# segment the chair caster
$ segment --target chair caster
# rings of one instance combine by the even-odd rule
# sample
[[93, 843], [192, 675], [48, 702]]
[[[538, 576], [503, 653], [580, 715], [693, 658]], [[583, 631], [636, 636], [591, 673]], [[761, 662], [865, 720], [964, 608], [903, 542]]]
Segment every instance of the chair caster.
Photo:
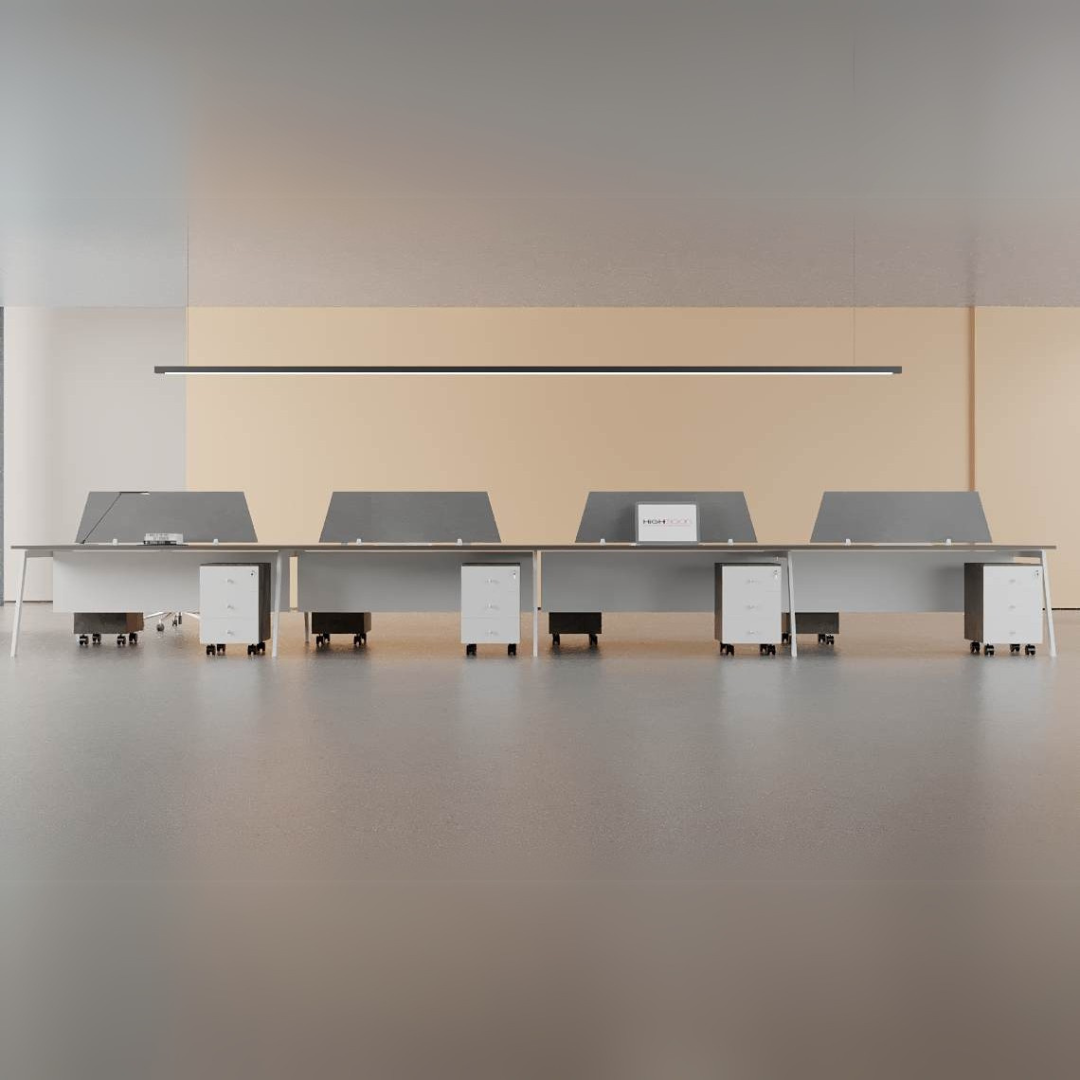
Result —
[[990, 644], [986, 644], [984, 647], [984, 656], [993, 656], [995, 653], [995, 649], [994, 645]]
[[88, 647], [89, 643], [89, 637], [85, 634], [79, 635], [78, 642], [80, 647]]
[[592, 650], [598, 648], [599, 642], [598, 635], [594, 633], [590, 633], [588, 636], [589, 646]]
[[222, 643], [216, 644], [216, 650], [218, 655], [224, 655], [226, 651], [226, 645]]
[[134, 646], [138, 644], [138, 637], [137, 633], [129, 633], [128, 640], [129, 644]]
[[216, 649], [214, 645], [210, 644], [205, 647], [206, 655], [212, 657], [216, 655]]
[[720, 650], [722, 656], [734, 656], [734, 646], [727, 643], [721, 643]]
[[1019, 654], [1021, 651], [1021, 645], [1017, 643], [1010, 643], [1010, 654]]
[[175, 628], [179, 626], [182, 622], [182, 619], [178, 616], [173, 618], [172, 622], [172, 626]]
[[466, 644], [466, 657], [472, 657], [476, 656], [477, 652], [477, 648], [476, 644]]
[[127, 642], [126, 636], [122, 634], [117, 636], [117, 642], [116, 640], [117, 647], [122, 647], [126, 646]]
[[165, 626], [163, 622], [159, 621], [156, 625], [156, 631], [159, 633], [163, 633], [165, 629]]
[[561, 645], [561, 637], [559, 633], [554, 633], [551, 635], [552, 641], [552, 646], [554, 650], [559, 650]]
[[354, 648], [358, 649], [366, 645], [367, 641], [366, 634], [360, 633], [354, 635], [354, 640], [353, 642]]
[[256, 646], [253, 644], [248, 644], [247, 649], [247, 655], [250, 657], [256, 655]]
[[759, 647], [759, 651], [760, 655], [776, 655], [777, 650], [777, 646], [773, 644], [762, 643]]
[[102, 637], [100, 633], [95, 633], [91, 635], [91, 641], [93, 645], [101, 645]]
[[320, 651], [324, 646], [329, 644], [329, 635], [324, 635], [320, 633], [315, 636], [315, 641], [316, 649]]
[[1029, 644], [1024, 646], [1024, 654], [1027, 656], [1035, 656], [1037, 651], [1036, 646], [1032, 644]]
[[817, 638], [818, 644], [825, 645], [827, 639], [827, 635], [823, 633], [818, 633]]
[[[782, 632], [781, 637], [781, 644], [785, 645], [789, 645], [791, 641], [790, 633], [786, 632]], [[820, 634], [819, 637], [820, 640]]]
[[824, 636], [826, 637], [825, 644], [829, 646], [835, 646], [835, 636], [832, 634], [828, 634]]
[[981, 650], [981, 643], [978, 641], [972, 641], [970, 644], [970, 652], [973, 654], [979, 654]]
[[517, 655], [517, 643], [512, 643], [507, 645], [507, 650], [508, 656], [512, 656], [512, 657]]

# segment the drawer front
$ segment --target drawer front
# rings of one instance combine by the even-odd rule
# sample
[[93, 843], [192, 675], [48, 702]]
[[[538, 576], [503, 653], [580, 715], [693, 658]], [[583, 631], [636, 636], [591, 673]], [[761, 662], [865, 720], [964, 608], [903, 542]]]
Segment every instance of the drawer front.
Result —
[[504, 618], [489, 618], [461, 617], [461, 644], [478, 644], [492, 643], [501, 644], [520, 643], [520, 619], [515, 615], [514, 619]]
[[984, 567], [983, 607], [983, 633], [985, 641], [993, 643], [1041, 644], [1043, 629], [1043, 601], [1041, 568], [1036, 566], [1004, 565]]
[[257, 568], [237, 566], [202, 566], [200, 570], [200, 614], [204, 617], [214, 618], [257, 617], [259, 612], [259, 572]]
[[464, 590], [461, 599], [461, 617], [478, 618], [517, 618], [520, 613], [520, 596], [516, 591], [511, 593], [496, 591], [476, 591]]
[[729, 605], [762, 604], [767, 605], [778, 604], [781, 593], [782, 576], [780, 566], [724, 566], [722, 571], [723, 575], [723, 600], [725, 608]]
[[200, 621], [200, 644], [255, 644], [261, 640], [258, 617], [240, 618], [208, 618], [204, 616]]
[[516, 616], [520, 613], [520, 585], [521, 573], [519, 565], [462, 566], [461, 582], [461, 612], [463, 616], [493, 618]]
[[725, 607], [721, 621], [722, 629], [720, 641], [730, 644], [779, 644], [781, 637], [781, 622], [779, 609], [771, 615], [747, 614], [738, 612], [732, 613]]

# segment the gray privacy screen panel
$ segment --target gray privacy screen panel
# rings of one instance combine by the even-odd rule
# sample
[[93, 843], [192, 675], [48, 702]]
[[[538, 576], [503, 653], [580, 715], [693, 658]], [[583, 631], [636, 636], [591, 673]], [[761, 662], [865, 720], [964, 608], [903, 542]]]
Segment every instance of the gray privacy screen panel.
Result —
[[114, 539], [127, 543], [143, 541], [147, 533], [156, 532], [182, 533], [185, 542], [210, 542], [216, 539], [228, 543], [256, 542], [257, 538], [244, 492], [92, 492], [88, 495], [76, 539], [77, 543], [107, 543]]
[[739, 542], [756, 542], [756, 536], [744, 492], [631, 491], [617, 492], [594, 492], [588, 495], [576, 538], [577, 543], [595, 543], [602, 539], [612, 542], [633, 542], [635, 538], [635, 505], [642, 502], [676, 503], [696, 502], [699, 509], [699, 539], [705, 542], [725, 542], [729, 539]]
[[407, 492], [333, 492], [319, 541], [326, 543], [344, 543], [359, 540], [377, 543], [436, 543], [457, 541], [495, 543], [501, 540], [487, 492]]
[[824, 492], [811, 539], [815, 542], [843, 542], [849, 539], [854, 542], [910, 543], [939, 542], [949, 539], [959, 542], [991, 542], [991, 536], [979, 493], [967, 491], [951, 492], [934, 491], [930, 492]]

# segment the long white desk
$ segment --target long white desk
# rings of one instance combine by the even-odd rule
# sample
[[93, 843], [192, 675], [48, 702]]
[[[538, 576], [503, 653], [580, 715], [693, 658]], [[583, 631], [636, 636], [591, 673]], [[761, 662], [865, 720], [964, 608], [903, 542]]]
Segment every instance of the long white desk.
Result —
[[241, 561], [261, 557], [274, 567], [272, 656], [277, 656], [283, 590], [288, 588], [290, 559], [298, 557], [299, 610], [456, 611], [459, 564], [483, 558], [531, 562], [531, 588], [523, 590], [522, 609], [532, 609], [533, 655], [538, 653], [538, 613], [541, 608], [551, 611], [710, 611], [713, 606], [713, 564], [722, 561], [777, 560], [785, 570], [785, 606], [791, 615], [792, 657], [797, 656], [796, 611], [882, 612], [963, 612], [963, 563], [1035, 559], [1041, 563], [1049, 654], [1057, 656], [1047, 555], [1053, 544], [744, 543], [652, 546], [629, 544], [196, 544], [166, 547], [135, 545], [15, 545], [23, 553], [10, 655], [17, 655], [27, 560], [34, 558], [54, 559], [54, 609], [62, 611], [118, 611], [195, 610], [198, 606], [198, 564], [209, 561]]

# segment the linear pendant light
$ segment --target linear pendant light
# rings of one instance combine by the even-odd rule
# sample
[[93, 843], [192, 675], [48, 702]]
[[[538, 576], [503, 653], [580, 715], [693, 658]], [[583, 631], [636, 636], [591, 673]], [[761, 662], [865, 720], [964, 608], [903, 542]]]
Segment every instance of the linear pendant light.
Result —
[[899, 366], [743, 365], [731, 366], [657, 365], [490, 365], [401, 366], [381, 365], [347, 366], [301, 365], [217, 365], [183, 365], [179, 366], [154, 366], [155, 374], [188, 376], [193, 375], [500, 375], [839, 375], [885, 376], [901, 375], [904, 369]]

